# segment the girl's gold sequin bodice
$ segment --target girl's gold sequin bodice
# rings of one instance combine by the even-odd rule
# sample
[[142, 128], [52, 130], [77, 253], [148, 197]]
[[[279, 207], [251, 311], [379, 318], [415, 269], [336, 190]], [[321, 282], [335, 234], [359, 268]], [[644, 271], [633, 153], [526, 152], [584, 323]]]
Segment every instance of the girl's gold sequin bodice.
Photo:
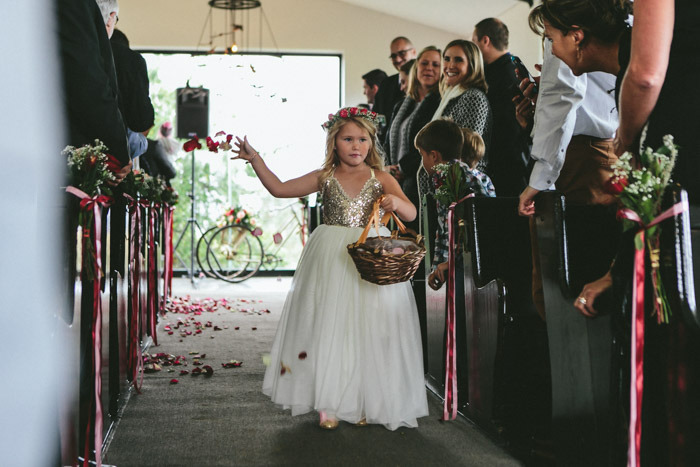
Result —
[[[337, 225], [349, 227], [364, 227], [368, 222], [375, 200], [383, 194], [383, 188], [380, 182], [374, 176], [374, 171], [372, 170], [371, 175], [357, 196], [352, 198], [346, 193], [338, 181], [333, 175], [325, 180], [322, 193], [323, 199], [323, 222], [328, 225]], [[380, 209], [380, 218], [385, 212]]]

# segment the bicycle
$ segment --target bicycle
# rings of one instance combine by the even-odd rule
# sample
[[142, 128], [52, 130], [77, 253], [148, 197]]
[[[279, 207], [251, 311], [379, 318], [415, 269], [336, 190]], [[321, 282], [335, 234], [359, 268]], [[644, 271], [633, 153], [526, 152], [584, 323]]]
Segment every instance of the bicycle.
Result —
[[[304, 207], [301, 215], [295, 208], [298, 203], [292, 203], [272, 211], [282, 211], [288, 208], [292, 213], [282, 228], [272, 238], [271, 242], [264, 246], [260, 238], [262, 231], [258, 228], [252, 228], [246, 225], [230, 223], [221, 227], [217, 226], [210, 229], [201, 236], [196, 248], [197, 260], [201, 270], [211, 277], [215, 277], [233, 283], [239, 283], [253, 276], [262, 268], [266, 270], [274, 270], [278, 267], [282, 260], [279, 253], [289, 239], [298, 234], [303, 247], [306, 241], [307, 231], [306, 212], [308, 207], [306, 199], [300, 197], [300, 201]], [[204, 248], [204, 261], [200, 254]]]

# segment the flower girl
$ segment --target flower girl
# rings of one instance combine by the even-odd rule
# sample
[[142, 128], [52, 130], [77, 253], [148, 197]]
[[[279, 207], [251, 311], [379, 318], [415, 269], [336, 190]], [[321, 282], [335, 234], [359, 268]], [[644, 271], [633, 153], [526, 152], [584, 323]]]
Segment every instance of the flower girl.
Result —
[[[379, 286], [361, 279], [347, 250], [347, 245], [356, 241], [367, 223], [375, 201], [381, 197], [381, 211], [392, 211], [405, 220], [415, 219], [416, 211], [393, 177], [382, 169], [382, 159], [376, 144], [376, 113], [364, 109], [345, 108], [332, 115], [323, 126], [327, 131], [326, 156], [322, 168], [283, 183], [270, 170], [245, 138], [237, 138], [237, 158], [248, 161], [267, 190], [275, 197], [301, 197], [320, 190], [323, 197], [323, 224], [315, 229], [303, 251], [279, 323], [263, 385], [263, 392], [293, 415], [319, 411], [321, 428], [336, 429], [340, 420], [359, 425], [380, 424], [391, 430], [401, 427], [417, 427], [417, 418], [428, 415], [420, 332], [415, 298], [408, 282]], [[388, 230], [382, 226], [380, 234], [388, 235]]]

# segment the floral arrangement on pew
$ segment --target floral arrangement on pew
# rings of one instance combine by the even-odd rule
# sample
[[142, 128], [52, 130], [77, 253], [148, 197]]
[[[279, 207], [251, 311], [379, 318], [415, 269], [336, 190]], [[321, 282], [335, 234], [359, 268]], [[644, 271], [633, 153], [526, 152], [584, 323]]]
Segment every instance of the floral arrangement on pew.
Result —
[[101, 378], [102, 364], [101, 360], [102, 314], [101, 279], [104, 273], [101, 263], [102, 221], [102, 208], [110, 206], [113, 202], [112, 191], [108, 184], [116, 180], [114, 175], [121, 167], [120, 161], [107, 153], [108, 148], [99, 140], [95, 140], [94, 144], [80, 147], [67, 146], [61, 153], [66, 157], [69, 170], [70, 185], [65, 190], [80, 199], [79, 224], [81, 228], [81, 266], [80, 276], [82, 281], [91, 282], [91, 286], [83, 286], [84, 291], [91, 289], [92, 296], [91, 351], [88, 356], [90, 372], [95, 384], [90, 397], [90, 409], [87, 420], [84, 456], [87, 461], [91, 448], [96, 451], [96, 459], [99, 465], [102, 442], [102, 427]]
[[669, 185], [677, 154], [677, 147], [673, 142], [673, 137], [668, 135], [663, 138], [663, 146], [655, 151], [647, 147], [636, 157], [630, 152], [625, 152], [613, 166], [613, 176], [607, 183], [606, 189], [610, 193], [616, 195], [623, 208], [618, 212], [618, 216], [624, 220], [625, 230], [636, 227], [639, 231], [635, 238], [635, 250], [643, 253], [646, 247], [649, 253], [654, 300], [654, 312], [659, 323], [668, 323], [671, 311], [661, 277], [659, 244], [661, 229], [660, 225], [661, 203], [665, 189]]
[[438, 164], [434, 166], [433, 183], [436, 188], [435, 197], [439, 203], [449, 206], [452, 203], [458, 201], [468, 194], [468, 187], [463, 170], [458, 162]]
[[[448, 208], [454, 203], [456, 203], [464, 198], [471, 192], [468, 185], [464, 171], [458, 162], [453, 162], [439, 164], [434, 166], [433, 183], [435, 190], [435, 197], [438, 202]], [[464, 218], [464, 205], [460, 203], [454, 207], [454, 214], [461, 226]], [[457, 233], [458, 237], [457, 244], [461, 244], [461, 231]]]
[[[688, 209], [687, 203], [680, 202], [661, 213], [661, 207], [664, 191], [670, 182], [677, 155], [677, 149], [672, 136], [667, 135], [663, 137], [663, 146], [655, 151], [647, 147], [636, 157], [627, 151], [613, 166], [614, 172], [607, 186], [608, 191], [617, 196], [622, 207], [618, 212], [618, 217], [623, 219], [626, 227], [635, 229], [634, 246], [635, 246], [632, 291], [630, 369], [631, 367], [629, 420], [628, 465], [634, 465], [639, 457], [641, 446], [641, 435], [642, 401], [644, 389], [645, 326], [645, 255], [648, 248], [651, 269], [650, 273], [652, 284], [654, 314], [658, 323], [668, 323], [671, 311], [661, 276], [660, 261], [660, 239], [661, 227], [660, 222], [677, 215]], [[645, 138], [645, 130], [642, 135], [642, 142]]]
[[107, 148], [101, 141], [95, 140], [94, 144], [80, 147], [67, 146], [61, 153], [67, 158], [71, 186], [67, 187], [67, 191], [81, 198], [81, 209], [79, 213], [79, 224], [82, 230], [81, 254], [82, 256], [81, 279], [88, 281], [101, 279], [102, 271], [97, 260], [97, 242], [102, 241], [98, 236], [101, 223], [98, 215], [103, 207], [109, 206], [112, 201], [112, 191], [107, 182], [115, 181], [114, 173], [120, 166], [119, 162], [113, 156], [106, 154]]
[[457, 378], [456, 355], [456, 303], [455, 280], [456, 257], [461, 245], [466, 251], [467, 245], [461, 229], [455, 229], [456, 225], [462, 226], [464, 217], [464, 205], [461, 201], [470, 196], [472, 192], [467, 182], [466, 175], [460, 163], [455, 161], [434, 165], [433, 183], [436, 200], [447, 209], [447, 226], [449, 243], [448, 264], [446, 327], [447, 328], [446, 345], [446, 372], [445, 391], [442, 420], [456, 419], [457, 410]]

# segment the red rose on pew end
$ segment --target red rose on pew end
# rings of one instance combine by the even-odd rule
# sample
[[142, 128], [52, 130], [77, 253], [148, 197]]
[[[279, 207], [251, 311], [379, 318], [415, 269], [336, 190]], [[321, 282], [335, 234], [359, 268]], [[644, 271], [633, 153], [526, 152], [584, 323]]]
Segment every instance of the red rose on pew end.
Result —
[[627, 178], [617, 177], [613, 177], [608, 180], [605, 184], [604, 188], [607, 193], [614, 195], [618, 195], [624, 191], [624, 189], [628, 186], [629, 182]]

